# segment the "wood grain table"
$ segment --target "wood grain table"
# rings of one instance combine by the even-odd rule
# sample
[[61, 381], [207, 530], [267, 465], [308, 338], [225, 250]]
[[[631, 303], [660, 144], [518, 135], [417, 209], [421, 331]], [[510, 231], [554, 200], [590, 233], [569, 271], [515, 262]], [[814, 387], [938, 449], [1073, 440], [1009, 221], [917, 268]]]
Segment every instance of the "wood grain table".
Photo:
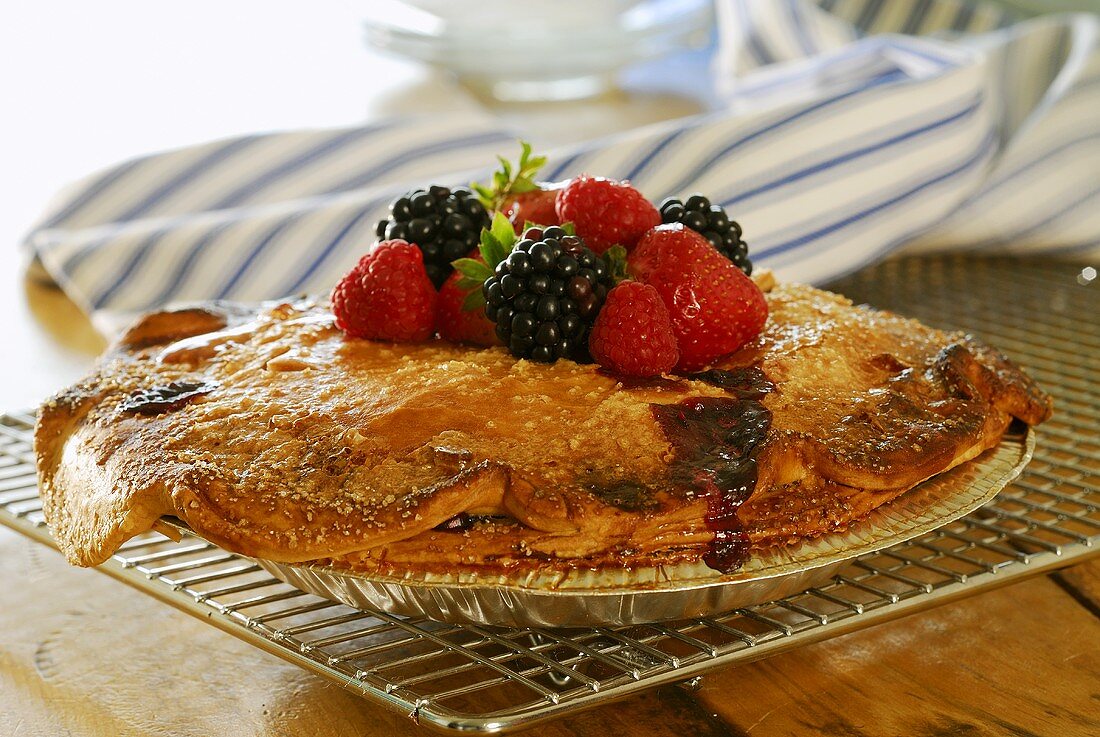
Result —
[[[0, 209], [0, 408], [25, 408], [81, 375], [104, 344], [83, 315], [56, 288], [24, 276], [23, 257], [14, 244], [52, 189], [87, 170], [123, 156], [240, 131], [295, 125], [343, 124], [424, 103], [450, 108], [474, 104], [436, 76], [362, 52], [351, 5], [290, 15], [270, 12], [268, 3], [193, 3], [198, 9], [123, 2], [124, 9], [49, 2], [27, 4], [7, 26], [21, 31], [5, 41], [3, 67], [24, 67], [24, 47], [51, 47], [72, 65], [34, 64], [15, 92], [22, 95], [19, 135], [5, 135], [4, 208]], [[698, 690], [669, 686], [536, 729], [538, 736], [838, 735], [856, 737], [1009, 735], [1100, 736], [1100, 561], [1094, 561], [703, 678]], [[0, 737], [134, 737], [150, 735], [204, 735], [358, 737], [425, 734], [411, 722], [95, 572], [69, 568], [58, 554], [0, 527]], [[618, 97], [578, 108], [501, 110], [550, 142], [693, 111], [685, 100]], [[226, 65], [245, 56], [266, 58], [268, 67], [247, 69], [263, 93], [234, 108], [242, 75], [225, 75]], [[234, 56], [217, 44], [193, 57], [185, 36], [203, 31], [202, 10], [218, 13], [217, 39], [234, 39]], [[135, 39], [133, 18], [178, 32]], [[123, 93], [147, 77], [159, 80], [139, 97]], [[93, 110], [75, 125], [68, 114], [74, 104]], [[144, 64], [134, 66], [125, 52], [139, 45]], [[282, 42], [294, 32], [299, 43], [291, 49]], [[328, 43], [334, 28], [344, 44]], [[102, 36], [83, 33], [94, 25]], [[169, 95], [163, 82], [176, 82]]]

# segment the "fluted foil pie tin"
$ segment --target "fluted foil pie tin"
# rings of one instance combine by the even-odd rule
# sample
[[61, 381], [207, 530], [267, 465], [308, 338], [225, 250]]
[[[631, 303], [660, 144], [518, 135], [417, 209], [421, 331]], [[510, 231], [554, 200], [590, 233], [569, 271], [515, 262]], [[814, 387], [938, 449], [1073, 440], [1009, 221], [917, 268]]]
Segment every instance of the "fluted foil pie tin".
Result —
[[442, 575], [410, 571], [399, 577], [361, 574], [328, 566], [256, 561], [274, 576], [302, 590], [358, 608], [454, 623], [519, 627], [558, 627], [633, 624], [707, 616], [792, 595], [828, 581], [841, 567], [853, 559], [911, 540], [972, 512], [988, 502], [1021, 473], [1035, 450], [1032, 430], [1006, 435], [997, 447], [949, 471], [932, 477], [844, 530], [792, 545], [754, 552], [740, 570], [723, 575], [700, 563], [614, 569], [580, 569], [515, 575], [485, 575], [472, 568]]

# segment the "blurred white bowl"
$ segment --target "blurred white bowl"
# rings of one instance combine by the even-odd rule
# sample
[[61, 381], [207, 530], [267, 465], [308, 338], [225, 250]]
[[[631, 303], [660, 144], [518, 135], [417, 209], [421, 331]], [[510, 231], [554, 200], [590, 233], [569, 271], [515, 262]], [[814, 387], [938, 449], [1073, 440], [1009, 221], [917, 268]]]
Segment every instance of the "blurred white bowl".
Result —
[[615, 73], [630, 64], [707, 43], [714, 21], [712, 0], [383, 0], [369, 4], [365, 24], [367, 42], [378, 49], [416, 59], [453, 72], [460, 80], [479, 91], [504, 100], [538, 100], [575, 99], [598, 94], [613, 84]]

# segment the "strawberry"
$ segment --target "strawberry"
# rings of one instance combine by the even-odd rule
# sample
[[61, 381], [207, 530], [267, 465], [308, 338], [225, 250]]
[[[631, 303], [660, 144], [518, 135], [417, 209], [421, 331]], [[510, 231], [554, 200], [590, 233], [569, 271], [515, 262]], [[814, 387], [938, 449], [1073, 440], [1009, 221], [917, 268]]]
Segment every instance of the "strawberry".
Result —
[[641, 239], [628, 257], [628, 268], [635, 278], [655, 287], [669, 311], [680, 353], [677, 371], [694, 371], [704, 368], [718, 359], [735, 351], [759, 334], [767, 318], [768, 310], [763, 294], [754, 282], [723, 256], [703, 236], [677, 223], [654, 228]]
[[657, 290], [651, 285], [625, 280], [610, 291], [596, 319], [589, 337], [589, 347], [592, 357], [602, 366], [619, 375], [635, 377], [653, 377], [671, 371], [678, 361], [679, 353], [670, 315]]
[[582, 175], [570, 181], [557, 195], [556, 210], [560, 223], [573, 222], [577, 234], [584, 239], [589, 248], [601, 254], [616, 243], [630, 250], [647, 231], [661, 223], [660, 213], [642, 194], [627, 182]]
[[557, 193], [566, 185], [562, 183], [539, 183], [537, 189], [520, 193], [507, 195], [504, 200], [500, 210], [512, 223], [517, 234], [521, 233], [526, 223], [532, 223], [540, 225], [556, 225], [560, 224], [555, 208]]
[[[464, 310], [464, 304], [471, 293], [476, 291], [480, 293], [480, 286], [464, 289], [458, 282], [463, 279], [463, 275], [456, 271], [446, 280], [439, 292], [436, 329], [441, 338], [450, 342], [487, 346], [499, 345], [500, 341], [495, 334], [495, 324], [486, 317], [484, 309]], [[469, 257], [485, 263], [475, 250]]]
[[437, 294], [426, 272], [421, 250], [407, 241], [394, 239], [380, 242], [353, 267], [334, 288], [330, 298], [336, 319], [336, 325], [350, 337], [402, 342], [422, 342], [430, 337], [434, 328]]

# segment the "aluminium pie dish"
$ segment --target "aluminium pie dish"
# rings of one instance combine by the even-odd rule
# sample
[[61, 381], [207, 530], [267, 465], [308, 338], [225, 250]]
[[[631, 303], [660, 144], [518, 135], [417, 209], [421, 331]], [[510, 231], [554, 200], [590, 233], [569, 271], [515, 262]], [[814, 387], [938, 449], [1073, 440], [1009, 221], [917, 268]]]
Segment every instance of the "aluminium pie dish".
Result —
[[[335, 570], [363, 580], [480, 581], [499, 587], [525, 583], [550, 591], [561, 581], [600, 581], [600, 586], [653, 588], [654, 570], [695, 587], [749, 576], [770, 556], [797, 557], [790, 551], [865, 539], [867, 525], [914, 529], [964, 513], [1027, 459], [1019, 443], [1001, 442], [1009, 423], [1038, 424], [1052, 412], [1049, 397], [998, 352], [965, 335], [948, 334], [804, 285], [781, 284], [767, 294], [770, 319], [758, 339], [707, 371], [643, 381], [623, 381], [591, 365], [562, 361], [548, 365], [516, 360], [501, 348], [474, 349], [437, 342], [403, 346], [346, 338], [325, 306], [305, 301], [253, 307], [215, 303], [148, 314], [125, 334], [87, 379], [55, 396], [40, 411], [35, 443], [47, 519], [63, 553], [76, 565], [97, 565], [128, 539], [174, 516], [214, 544], [288, 570]], [[954, 468], [963, 477], [996, 456], [979, 493], [934, 479]], [[928, 480], [940, 491], [923, 507], [906, 494]]]

